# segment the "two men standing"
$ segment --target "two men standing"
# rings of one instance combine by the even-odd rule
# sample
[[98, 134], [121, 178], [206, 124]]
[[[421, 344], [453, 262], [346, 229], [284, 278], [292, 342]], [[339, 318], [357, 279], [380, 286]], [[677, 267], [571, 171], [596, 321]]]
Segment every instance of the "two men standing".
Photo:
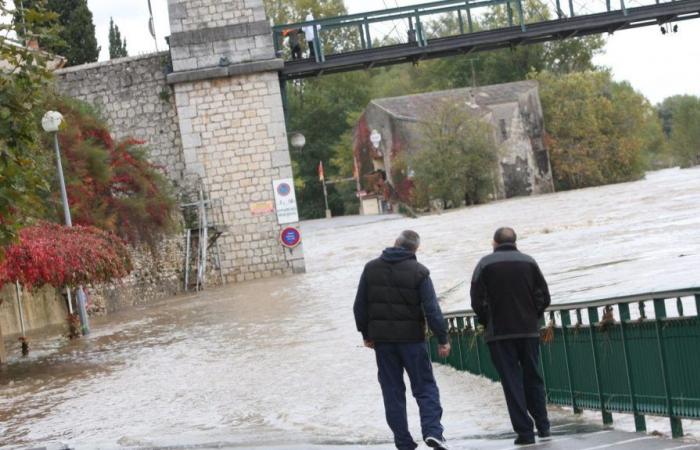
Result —
[[[418, 234], [407, 229], [397, 238], [394, 247], [385, 249], [381, 257], [369, 262], [362, 273], [354, 306], [357, 329], [362, 333], [365, 346], [374, 349], [387, 420], [398, 449], [413, 449], [417, 446], [408, 430], [403, 372], [408, 372], [413, 394], [419, 406], [423, 439], [432, 448], [447, 449], [440, 420], [443, 412], [425, 341], [425, 322], [438, 339], [440, 357], [448, 357], [450, 350], [446, 327], [427, 268], [416, 261], [415, 255], [420, 243]], [[515, 445], [533, 444], [535, 440], [532, 416], [540, 438], [548, 438], [550, 434], [543, 380], [539, 374], [539, 320], [551, 301], [546, 282], [534, 259], [516, 250], [516, 233], [510, 228], [499, 228], [494, 235], [493, 253], [481, 259], [474, 271], [471, 286], [472, 309], [485, 329], [485, 339], [489, 346], [492, 360], [500, 376], [513, 428], [517, 434]]]

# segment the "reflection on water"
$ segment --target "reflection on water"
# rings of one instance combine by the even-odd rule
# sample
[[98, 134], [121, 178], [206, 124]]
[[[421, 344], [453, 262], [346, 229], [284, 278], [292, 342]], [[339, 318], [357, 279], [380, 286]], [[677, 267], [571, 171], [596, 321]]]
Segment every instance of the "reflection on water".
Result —
[[[467, 307], [468, 278], [478, 258], [489, 251], [490, 235], [497, 226], [509, 224], [521, 234], [520, 247], [537, 258], [550, 283], [556, 301], [567, 301], [700, 284], [697, 269], [700, 259], [700, 170], [657, 172], [644, 181], [534, 198], [517, 199], [419, 219], [357, 217], [305, 223], [303, 229], [309, 274], [247, 283], [169, 300], [95, 320], [93, 334], [86, 339], [34, 341], [29, 359], [16, 359], [0, 370], [0, 446], [33, 446], [61, 442], [81, 449], [209, 443], [387, 443], [392, 440], [385, 425], [372, 352], [361, 347], [352, 316], [354, 293], [361, 268], [404, 228], [415, 228], [423, 237], [419, 259], [429, 267], [446, 309]], [[436, 371], [442, 394], [447, 436], [491, 435], [510, 429], [500, 388], [486, 380], [439, 366]], [[413, 429], [417, 428], [415, 407], [409, 406]]]

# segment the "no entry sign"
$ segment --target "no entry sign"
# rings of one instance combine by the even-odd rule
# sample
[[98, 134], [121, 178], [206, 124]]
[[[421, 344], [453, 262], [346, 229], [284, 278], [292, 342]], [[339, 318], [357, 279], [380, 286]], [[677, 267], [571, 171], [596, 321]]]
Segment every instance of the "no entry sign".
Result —
[[294, 248], [300, 244], [301, 240], [301, 236], [300, 232], [297, 228], [293, 227], [286, 227], [281, 231], [280, 238], [282, 245], [288, 248]]

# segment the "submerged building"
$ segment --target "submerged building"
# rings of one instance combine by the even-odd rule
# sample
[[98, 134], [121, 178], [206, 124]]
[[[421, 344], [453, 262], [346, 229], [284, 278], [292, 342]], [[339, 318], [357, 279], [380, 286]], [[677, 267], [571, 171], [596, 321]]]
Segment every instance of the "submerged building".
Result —
[[453, 102], [463, 109], [492, 125], [495, 140], [500, 146], [498, 167], [492, 198], [497, 199], [553, 192], [553, 183], [549, 155], [544, 143], [544, 120], [536, 81], [522, 81], [474, 88], [466, 88], [372, 100], [360, 118], [355, 130], [353, 148], [363, 213], [368, 214], [385, 210], [397, 201], [410, 203], [412, 169], [394, 163], [401, 154], [419, 152], [423, 140], [421, 134], [421, 124], [435, 120], [433, 112], [444, 102]]

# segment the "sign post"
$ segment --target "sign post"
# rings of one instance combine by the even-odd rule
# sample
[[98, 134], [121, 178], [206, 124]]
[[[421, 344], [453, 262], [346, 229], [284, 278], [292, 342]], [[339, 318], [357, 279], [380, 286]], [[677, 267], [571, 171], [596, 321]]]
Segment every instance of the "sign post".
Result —
[[278, 222], [280, 225], [298, 222], [299, 220], [293, 180], [291, 177], [287, 179], [275, 180], [273, 183], [276, 211], [277, 211]]

